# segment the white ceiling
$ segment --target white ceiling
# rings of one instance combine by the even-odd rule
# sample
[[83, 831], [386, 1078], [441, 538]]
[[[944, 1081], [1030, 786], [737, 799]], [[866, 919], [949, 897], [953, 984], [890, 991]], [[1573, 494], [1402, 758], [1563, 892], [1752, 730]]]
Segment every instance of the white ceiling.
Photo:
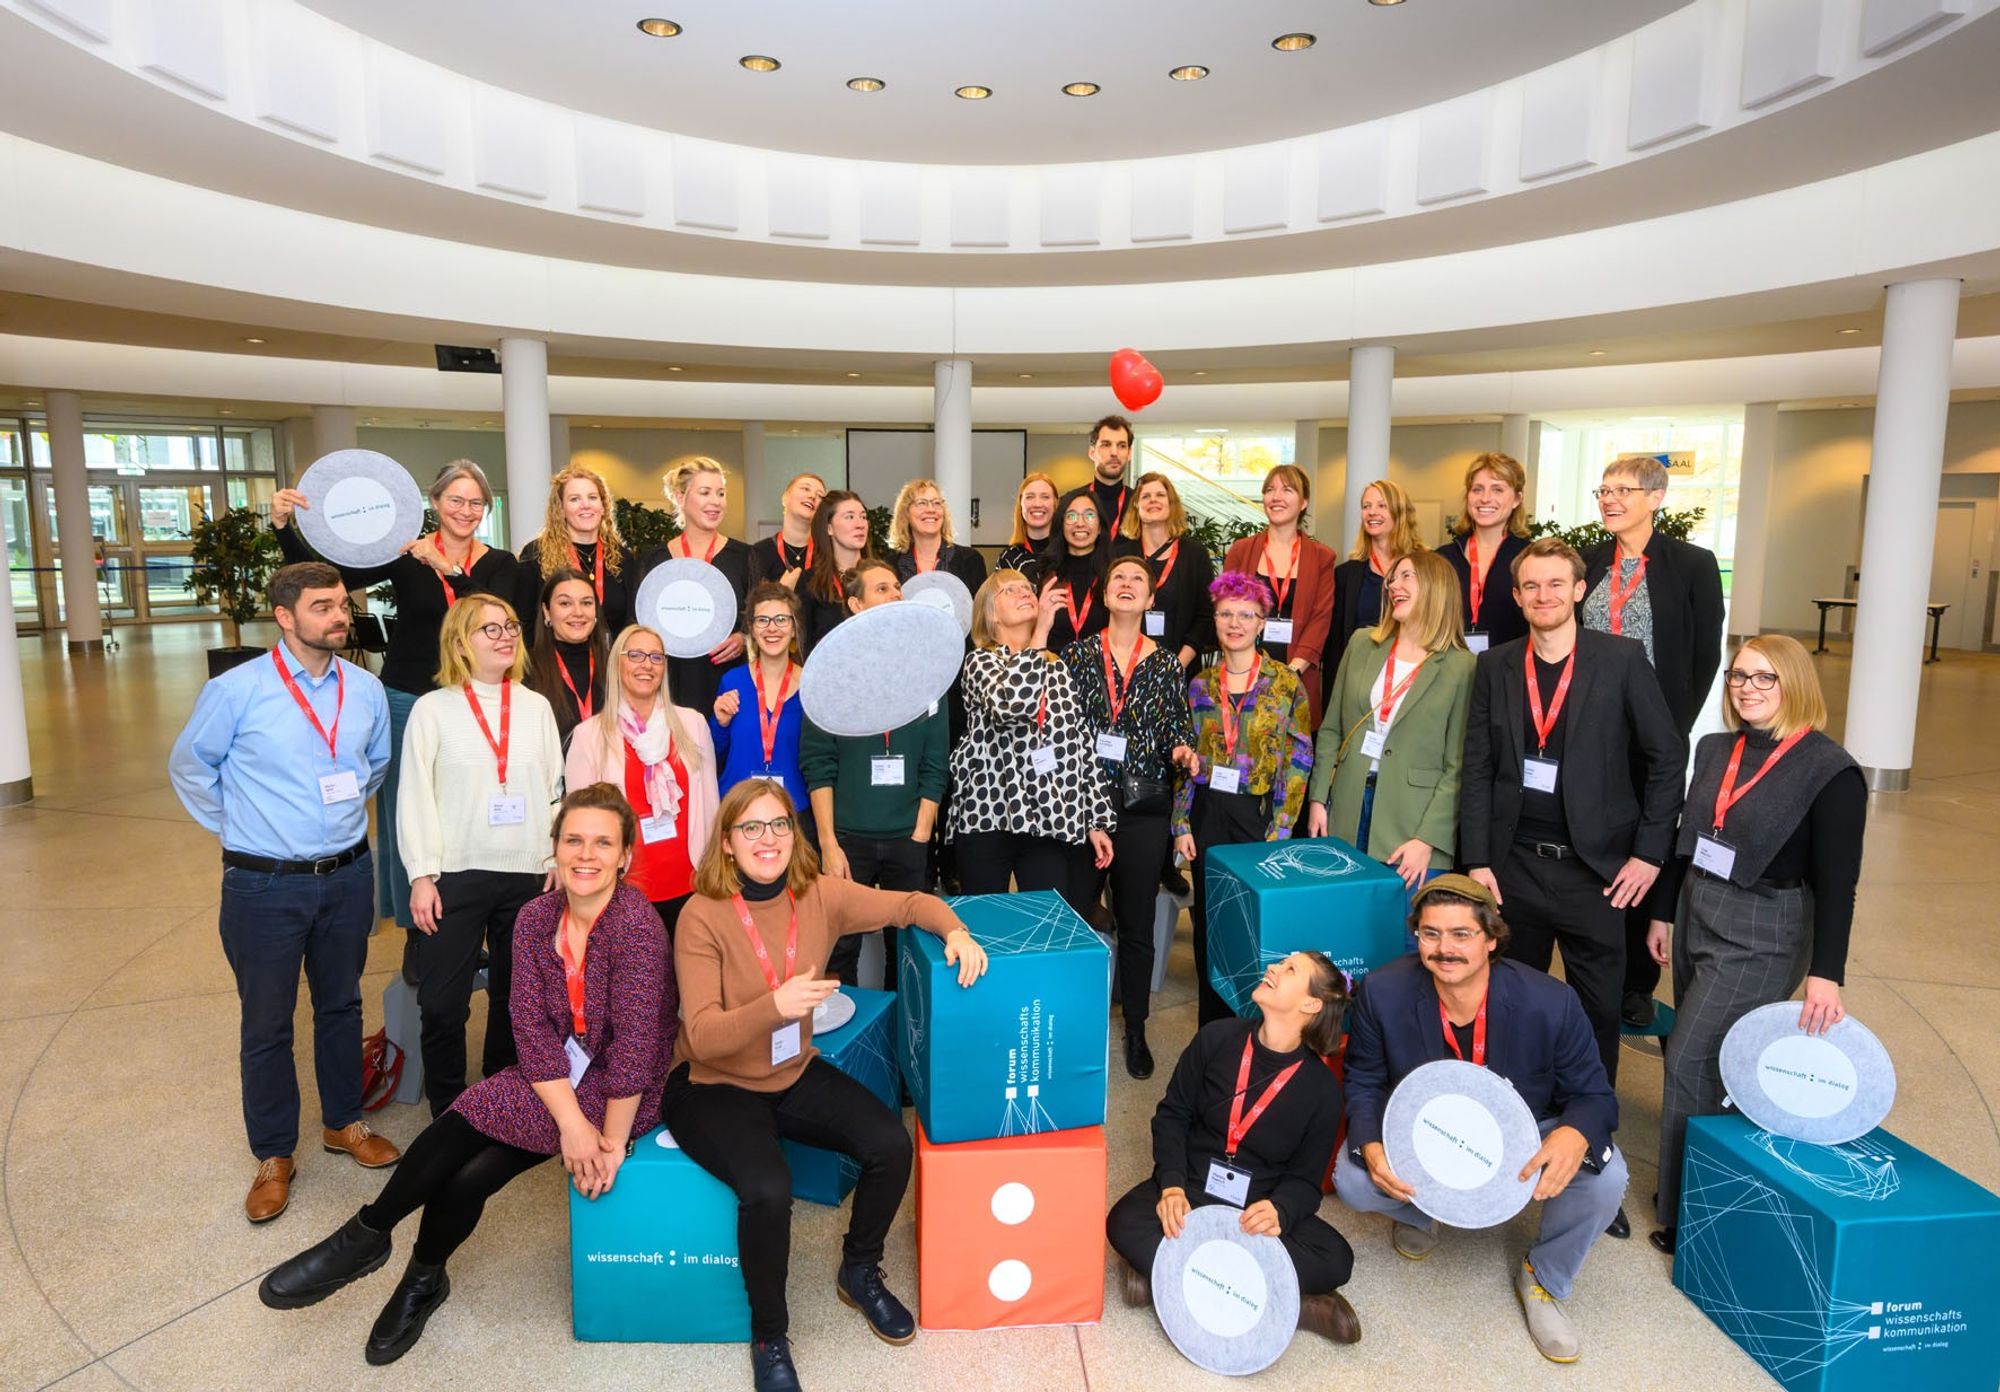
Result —
[[[719, 141], [832, 156], [930, 163], [1026, 164], [1134, 158], [1224, 148], [1315, 132], [1413, 109], [1546, 66], [1615, 38], [1683, 6], [1686, 0], [1412, 0], [1385, 7], [1359, 0], [981, 0], [872, 0], [838, 7], [816, 0], [429, 0], [391, 5], [376, 0], [302, 0], [308, 7], [381, 42], [491, 84], [581, 111]], [[680, 37], [655, 40], [635, 28], [648, 15], [681, 23]], [[1311, 32], [1319, 41], [1307, 51], [1277, 52], [1270, 41], [1287, 32]], [[781, 70], [760, 75], [738, 66], [746, 53], [777, 57]], [[1211, 68], [1202, 82], [1174, 82], [1166, 73], [1182, 63]], [[843, 85], [858, 75], [885, 79], [886, 89], [863, 96]], [[954, 88], [976, 82], [994, 90], [984, 102], [957, 99]], [[1098, 95], [1073, 99], [1059, 89], [1077, 80], [1099, 83]]]

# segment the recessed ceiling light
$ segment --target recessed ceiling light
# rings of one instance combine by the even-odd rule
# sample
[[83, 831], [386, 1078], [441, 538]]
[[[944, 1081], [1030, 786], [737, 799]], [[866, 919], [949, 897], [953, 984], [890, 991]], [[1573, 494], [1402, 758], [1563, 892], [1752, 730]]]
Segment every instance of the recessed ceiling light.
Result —
[[41, 406], [42, 402], [38, 400], [25, 400], [22, 405], [26, 408], [37, 408]]
[[1194, 64], [1189, 64], [1176, 67], [1170, 70], [1169, 75], [1172, 79], [1185, 82], [1198, 81], [1209, 75], [1210, 70], [1205, 66]]
[[851, 90], [862, 93], [871, 93], [883, 90], [886, 86], [886, 80], [875, 77], [856, 77], [848, 80], [845, 85]]
[[1206, 370], [1196, 370], [1192, 375], [1199, 377], [1207, 375]]
[[1606, 350], [1589, 350], [1589, 356], [1596, 357], [1601, 357], [1606, 355]]
[[992, 89], [986, 86], [974, 84], [957, 87], [954, 95], [967, 100], [982, 100], [992, 96]]
[[1289, 52], [1307, 50], [1316, 43], [1316, 36], [1309, 33], [1295, 32], [1282, 35], [1274, 39], [1271, 46], [1278, 51]]
[[847, 378], [858, 378], [862, 375], [860, 372], [850, 371], [845, 374]]
[[1403, 3], [1403, 0], [1370, 0], [1371, 4], [1379, 6], [1389, 6]]
[[1849, 409], [1854, 408], [1859, 404], [1854, 402], [1843, 402], [1839, 403], [1839, 408]]
[[1853, 335], [1858, 334], [1863, 331], [1857, 327], [1847, 327], [1836, 330], [1837, 335]]
[[778, 70], [782, 65], [777, 59], [765, 55], [751, 54], [739, 58], [739, 64], [745, 69], [756, 72], [770, 72]]
[[221, 408], [219, 414], [226, 416], [234, 414], [232, 410], [228, 408]]
[[637, 28], [642, 32], [652, 37], [669, 38], [682, 34], [682, 26], [674, 21], [662, 18], [646, 18], [637, 22]]
[[676, 365], [669, 365], [666, 369], [670, 372], [680, 372], [684, 370], [683, 367]]
[[1088, 97], [1096, 94], [1101, 90], [1099, 84], [1093, 82], [1083, 81], [1066, 84], [1061, 90], [1065, 94], [1074, 97]]
[[254, 345], [264, 345], [267, 341], [264, 337], [245, 337], [243, 342]]
[[1033, 380], [1033, 374], [1024, 372], [1017, 374], [1018, 379], [1023, 380]]

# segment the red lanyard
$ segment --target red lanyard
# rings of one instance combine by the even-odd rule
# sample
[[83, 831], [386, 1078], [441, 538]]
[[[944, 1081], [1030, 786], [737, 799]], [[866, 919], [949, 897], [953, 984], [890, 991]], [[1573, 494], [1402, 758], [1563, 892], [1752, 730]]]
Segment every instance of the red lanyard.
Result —
[[[1236, 698], [1229, 691], [1230, 674], [1225, 662], [1219, 669], [1220, 700], [1219, 704], [1226, 756], [1232, 762], [1235, 756], [1239, 726], [1240, 712], [1236, 704]], [[1248, 673], [1250, 681], [1242, 695], [1247, 697], [1255, 684], [1255, 667]]]
[[[754, 949], [764, 976], [773, 991], [777, 990], [782, 982], [740, 892], [732, 897], [735, 908]], [[790, 914], [785, 959], [785, 979], [793, 974], [797, 956], [798, 938], [798, 919], [795, 900], [788, 888], [786, 895]]]
[[1547, 739], [1560, 715], [1570, 686], [1575, 664], [1575, 652], [1574, 647], [1566, 661], [1553, 698], [1545, 717], [1538, 681], [1533, 646], [1524, 645], [1527, 695], [1531, 715], [1538, 740], [1538, 754], [1545, 750]]
[[799, 568], [810, 573], [812, 568], [815, 551], [815, 538], [809, 533], [808, 539], [804, 547], [803, 558]]
[[1608, 615], [1609, 631], [1615, 635], [1622, 634], [1623, 613], [1628, 603], [1644, 580], [1648, 559], [1642, 554], [1629, 582], [1621, 588], [1619, 581], [1620, 561], [1615, 548], [1611, 568], [1608, 578]]
[[493, 736], [470, 682], [465, 683], [462, 688], [479, 729], [495, 755], [499, 781], [503, 791], [507, 783], [508, 754], [511, 720], [511, 682], [503, 678], [500, 684], [500, 732], [497, 741]]
[[[449, 579], [442, 571], [437, 571], [439, 580], [447, 599], [448, 606], [456, 603], [457, 593]], [[433, 535], [434, 544], [440, 556], [447, 559], [441, 533], [436, 531]]]
[[[711, 562], [722, 540], [722, 535], [718, 532], [711, 536], [711, 540], [702, 559], [706, 562]], [[682, 558], [691, 558], [692, 554], [690, 545], [684, 533], [679, 539]]]
[[[1471, 1062], [1478, 1066], [1485, 1066], [1487, 1050], [1487, 998], [1483, 996], [1473, 1024], [1473, 1056]], [[1440, 999], [1439, 1006], [1440, 1017], [1446, 1043], [1456, 1057], [1463, 1061], [1464, 1055], [1456, 1037], [1454, 1027], [1444, 1004]]]
[[1301, 539], [1295, 535], [1287, 567], [1287, 573], [1281, 577], [1272, 564], [1270, 558], [1271, 553], [1269, 536], [1267, 531], [1264, 548], [1264, 568], [1272, 583], [1276, 601], [1275, 612], [1284, 611], [1291, 586], [1296, 578]]
[[556, 664], [563, 683], [568, 689], [578, 709], [580, 720], [588, 720], [592, 714], [595, 673], [595, 649], [593, 644], [588, 652], [588, 671], [586, 687], [580, 694], [570, 675], [566, 664], [558, 654]]
[[344, 703], [344, 675], [340, 669], [338, 657], [334, 659], [336, 682], [336, 708], [331, 729], [324, 727], [305, 694], [284, 664], [279, 648], [273, 647], [272, 657], [284, 684], [311, 724], [316, 733], [326, 742], [330, 758], [337, 758], [336, 741], [341, 710]]
[[1246, 1117], [1243, 1110], [1244, 1099], [1247, 1094], [1253, 1053], [1254, 1035], [1246, 1038], [1226, 1135], [1226, 1158], [1232, 1162], [1245, 1135], [1301, 1067], [1303, 1061], [1293, 1063], [1275, 1076]]
[[1377, 712], [1378, 723], [1388, 723], [1398, 700], [1406, 693], [1421, 669], [1424, 659], [1420, 657], [1399, 685], [1393, 685], [1396, 662], [1393, 642], [1386, 660], [1383, 679], [1383, 697]]
[[1368, 563], [1371, 571], [1378, 577], [1386, 578], [1386, 569], [1383, 561], [1377, 552], [1371, 547], [1368, 558]]
[[1136, 675], [1136, 667], [1146, 636], [1141, 633], [1132, 650], [1127, 666], [1127, 676], [1121, 690], [1109, 646], [1110, 632], [1106, 631], [1100, 645], [1100, 651], [1105, 670], [1107, 701], [1111, 718], [1110, 725], [1115, 729], [1122, 715], [1132, 682]]
[[916, 572], [922, 574], [936, 569], [942, 557], [942, 544], [941, 541], [936, 556], [931, 565], [927, 566], [923, 563], [920, 552], [913, 539], [910, 553]]
[[761, 660], [753, 665], [752, 672], [757, 698], [757, 711], [764, 758], [764, 769], [769, 771], [775, 750], [777, 732], [783, 707], [791, 684], [790, 665], [789, 659], [778, 689], [777, 709], [767, 712], [764, 697], [764, 683]]
[[1170, 546], [1165, 563], [1161, 570], [1155, 585], [1156, 592], [1164, 589], [1177, 561], [1180, 541], [1177, 537]]
[[1072, 626], [1072, 636], [1080, 638], [1093, 604], [1093, 596], [1086, 590], [1083, 606], [1079, 612], [1074, 602], [1074, 592], [1073, 585], [1065, 584], [1065, 603]]
[[[599, 607], [603, 605], [605, 592], [604, 569], [604, 546], [601, 539], [596, 544], [593, 566], [593, 587]], [[584, 568], [574, 542], [569, 545], [569, 553], [573, 569], [580, 571]]]
[[1782, 740], [1752, 778], [1738, 790], [1736, 783], [1748, 737], [1740, 733], [1727, 764], [1715, 801], [1713, 827], [1718, 833], [1722, 830], [1727, 813], [1739, 801], [1809, 732], [1803, 728]]
[[572, 959], [570, 952], [570, 913], [566, 907], [561, 918], [558, 937], [559, 951], [565, 971], [565, 979], [572, 1017], [574, 1035], [581, 1042], [586, 1036], [585, 991], [586, 982], [584, 964], [587, 959], [588, 939], [586, 935], [585, 957]]
[[1469, 578], [1470, 615], [1473, 626], [1477, 626], [1482, 608], [1487, 578], [1480, 568], [1476, 532], [1471, 532], [1465, 537], [1464, 549]]

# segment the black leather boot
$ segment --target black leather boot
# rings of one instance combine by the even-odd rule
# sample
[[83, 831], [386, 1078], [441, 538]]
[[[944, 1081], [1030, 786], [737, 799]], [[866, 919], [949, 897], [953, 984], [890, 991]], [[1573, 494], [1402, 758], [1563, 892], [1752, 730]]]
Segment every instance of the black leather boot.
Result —
[[843, 1262], [837, 1275], [837, 1291], [842, 1302], [860, 1311], [867, 1319], [877, 1337], [892, 1345], [907, 1345], [916, 1336], [915, 1319], [900, 1300], [887, 1290], [880, 1267], [876, 1265]]
[[421, 1263], [413, 1258], [374, 1324], [365, 1348], [365, 1360], [372, 1365], [388, 1365], [403, 1356], [420, 1338], [428, 1320], [450, 1295], [450, 1283], [444, 1266]]
[[801, 1392], [800, 1385], [791, 1357], [788, 1340], [782, 1339], [768, 1341], [758, 1340], [752, 1344], [753, 1378], [754, 1392]]
[[313, 1305], [348, 1284], [378, 1269], [387, 1262], [392, 1250], [391, 1234], [368, 1229], [358, 1213], [333, 1234], [274, 1268], [259, 1285], [258, 1294], [263, 1304], [273, 1309], [295, 1309]]

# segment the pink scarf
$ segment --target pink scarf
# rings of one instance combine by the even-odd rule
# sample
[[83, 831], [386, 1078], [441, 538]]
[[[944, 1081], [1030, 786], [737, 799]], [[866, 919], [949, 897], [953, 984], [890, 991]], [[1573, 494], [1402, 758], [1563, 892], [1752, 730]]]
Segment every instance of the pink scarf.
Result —
[[679, 820], [681, 792], [668, 760], [672, 745], [671, 724], [666, 714], [664, 702], [656, 702], [650, 718], [642, 724], [628, 704], [620, 704], [619, 728], [642, 765], [647, 797], [655, 814]]

